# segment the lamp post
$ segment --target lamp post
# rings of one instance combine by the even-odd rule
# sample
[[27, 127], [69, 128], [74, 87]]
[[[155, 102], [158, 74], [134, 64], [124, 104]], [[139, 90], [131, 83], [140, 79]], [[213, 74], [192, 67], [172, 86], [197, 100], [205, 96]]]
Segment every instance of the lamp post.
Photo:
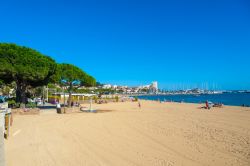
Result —
[[65, 108], [66, 110], [65, 106], [66, 102], [65, 101], [66, 101], [65, 96], [65, 88], [66, 90], [65, 86], [63, 89], [64, 89], [64, 114], [65, 112]]
[[49, 90], [47, 85], [46, 88], [46, 102], [48, 102], [48, 90]]

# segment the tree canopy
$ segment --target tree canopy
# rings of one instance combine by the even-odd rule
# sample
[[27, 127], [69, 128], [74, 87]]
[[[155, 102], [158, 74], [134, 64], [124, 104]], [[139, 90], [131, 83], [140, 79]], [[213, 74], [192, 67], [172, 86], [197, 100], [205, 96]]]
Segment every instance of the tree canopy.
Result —
[[17, 102], [25, 103], [26, 98], [25, 93], [27, 86], [35, 87], [45, 85], [49, 82], [56, 70], [56, 64], [54, 60], [48, 56], [43, 55], [35, 50], [27, 47], [19, 46], [15, 44], [4, 43], [0, 43], [0, 76], [1, 80], [5, 83], [16, 82], [17, 88], [16, 98]]
[[57, 67], [57, 72], [55, 78], [57, 78], [59, 83], [67, 86], [67, 91], [68, 89], [69, 95], [68, 106], [70, 106], [71, 102], [71, 96], [72, 92], [80, 87], [84, 86], [87, 87], [91, 86], [95, 86], [96, 82], [95, 78], [89, 75], [81, 69], [71, 64], [67, 64], [63, 63], [64, 64], [59, 64]]
[[68, 89], [70, 95], [69, 100], [69, 104], [71, 101], [71, 95], [72, 91], [82, 86], [88, 87], [91, 86], [95, 86], [96, 82], [95, 78], [89, 75], [81, 69], [73, 65], [69, 64], [57, 64], [53, 59], [48, 56], [46, 56], [35, 50], [24, 46], [19, 46], [15, 44], [5, 43], [0, 43], [0, 85], [15, 82], [16, 86], [16, 102], [22, 103], [26, 103], [26, 93], [28, 88], [32, 87], [33, 88], [45, 85], [49, 83], [57, 83], [66, 85]]

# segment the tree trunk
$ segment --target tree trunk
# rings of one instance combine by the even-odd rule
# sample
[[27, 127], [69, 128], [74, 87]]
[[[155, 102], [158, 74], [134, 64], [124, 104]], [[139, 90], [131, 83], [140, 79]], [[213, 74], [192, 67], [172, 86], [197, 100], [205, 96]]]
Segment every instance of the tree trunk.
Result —
[[72, 95], [72, 94], [73, 93], [69, 92], [68, 105], [68, 107], [71, 107]]
[[68, 103], [68, 107], [71, 107], [72, 95], [72, 91], [73, 87], [72, 82], [69, 87], [69, 94]]
[[16, 81], [16, 87], [17, 85], [16, 92], [16, 103], [21, 103], [26, 104], [27, 99], [26, 98], [26, 91], [27, 85], [24, 85], [26, 84], [18, 81]]

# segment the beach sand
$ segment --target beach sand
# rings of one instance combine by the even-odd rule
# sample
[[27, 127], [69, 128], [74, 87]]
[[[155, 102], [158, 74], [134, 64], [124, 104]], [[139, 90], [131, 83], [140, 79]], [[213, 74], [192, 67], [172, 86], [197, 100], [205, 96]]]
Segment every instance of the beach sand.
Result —
[[141, 101], [142, 108], [139, 110], [137, 102], [111, 103], [92, 106], [102, 110], [108, 110], [107, 112], [97, 113], [86, 113], [56, 114], [55, 110], [43, 111], [38, 115], [15, 115], [14, 120], [9, 139], [5, 141], [6, 161], [8, 166], [82, 166], [86, 165], [91, 166], [128, 166], [132, 165], [145, 166], [177, 166], [181, 165], [190, 166], [202, 165], [221, 166], [227, 165], [244, 166], [250, 166], [250, 108], [236, 107], [212, 108], [211, 110], [199, 109], [200, 105], [196, 104], [176, 103], [161, 103], [153, 101]]

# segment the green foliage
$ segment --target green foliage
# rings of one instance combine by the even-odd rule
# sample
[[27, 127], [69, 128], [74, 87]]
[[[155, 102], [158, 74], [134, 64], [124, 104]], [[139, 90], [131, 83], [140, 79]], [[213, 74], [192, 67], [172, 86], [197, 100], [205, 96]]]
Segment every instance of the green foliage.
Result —
[[0, 71], [0, 75], [2, 79], [5, 83], [15, 81], [15, 79], [27, 81], [29, 85], [33, 86], [37, 86], [47, 84], [51, 76], [55, 73], [56, 65], [55, 61], [49, 57], [45, 56], [38, 52], [32, 49], [26, 47], [18, 46], [14, 44], [0, 43], [0, 64], [1, 66]]
[[12, 107], [16, 106], [16, 103], [14, 99], [10, 99], [9, 101], [8, 99], [8, 103], [9, 107], [14, 108]]
[[16, 45], [17, 44], [0, 43], [0, 77], [2, 81], [6, 84], [10, 83], [14, 81], [16, 83], [17, 89], [16, 93], [17, 97], [17, 101], [24, 103], [26, 99], [25, 94], [27, 86], [35, 87], [45, 85], [50, 81], [56, 70], [56, 64], [54, 60], [49, 57], [42, 54], [30, 48], [25, 47]]
[[39, 86], [40, 87], [37, 87], [33, 89], [32, 90], [32, 94], [37, 97], [38, 97], [42, 96], [44, 88], [43, 90], [43, 87]]
[[70, 105], [72, 99], [71, 94], [72, 92], [77, 90], [80, 87], [84, 86], [88, 87], [91, 86], [95, 86], [96, 82], [96, 80], [91, 76], [86, 73], [81, 69], [76, 66], [69, 64], [63, 64], [65, 63], [57, 65], [57, 71], [55, 75], [56, 75], [57, 82], [61, 84], [61, 85], [65, 85], [69, 88], [67, 89], [70, 95], [69, 96], [68, 104], [70, 107], [71, 103]]
[[[6, 96], [13, 95], [14, 91], [15, 93], [14, 87], [15, 89], [15, 84], [14, 83], [8, 84], [6, 84], [2, 82], [2, 85], [0, 85], [0, 92], [4, 95]], [[0, 81], [1, 83], [1, 79]]]
[[0, 78], [0, 89], [4, 84], [3, 79], [2, 81]]
[[15, 107], [19, 108], [19, 106], [20, 108], [22, 104], [19, 102], [18, 101], [15, 105]]
[[3, 86], [2, 91], [3, 95], [9, 95], [11, 90], [9, 86]]
[[143, 92], [148, 92], [148, 89], [146, 88], [144, 88], [139, 91]]
[[55, 84], [51, 83], [49, 83], [48, 86], [48, 88], [56, 89], [57, 87]]
[[36, 106], [36, 104], [32, 102], [30, 102], [26, 104], [25, 107], [28, 108], [35, 108]]
[[122, 93], [125, 92], [121, 89], [120, 89], [116, 92], [118, 93]]
[[64, 85], [66, 85], [70, 88], [67, 90], [71, 91], [74, 89], [78, 89], [79, 87], [86, 86], [86, 87], [91, 86], [95, 86], [96, 82], [96, 80], [91, 76], [86, 73], [81, 69], [71, 64], [66, 64], [62, 63], [64, 64], [58, 64], [57, 66], [56, 78], [58, 83]]
[[15, 98], [10, 98], [6, 101], [8, 102], [8, 106], [11, 108], [20, 107], [20, 103], [16, 103]]
[[[63, 85], [68, 87], [68, 91], [70, 94], [75, 90], [82, 86], [88, 87], [97, 85], [95, 78], [89, 75], [76, 66], [69, 64], [56, 64], [54, 60], [49, 57], [42, 54], [30, 48], [25, 47], [16, 45], [17, 44], [0, 43], [0, 79], [1, 77], [0, 84], [1, 87], [12, 82], [15, 82], [16, 90], [16, 101], [22, 103], [26, 103], [26, 94], [35, 95], [40, 95], [42, 91], [41, 87], [34, 90], [32, 88], [44, 86], [50, 83], [56, 83], [60, 85], [63, 80], [64, 84]], [[63, 90], [51, 84], [48, 86], [57, 90], [57, 92]], [[26, 92], [29, 87], [29, 93]]]
[[117, 102], [119, 101], [119, 97], [117, 96], [115, 96], [116, 103]]
[[96, 104], [98, 100], [97, 96], [94, 96], [93, 99], [95, 102]]
[[56, 87], [52, 85], [55, 85], [56, 83], [60, 84], [61, 82], [60, 83], [61, 79], [61, 77], [62, 71], [61, 73], [62, 68], [61, 70], [61, 64], [56, 64], [55, 71], [53, 75], [51, 76], [50, 83], [51, 83], [50, 86], [53, 86], [48, 88], [54, 88]]

